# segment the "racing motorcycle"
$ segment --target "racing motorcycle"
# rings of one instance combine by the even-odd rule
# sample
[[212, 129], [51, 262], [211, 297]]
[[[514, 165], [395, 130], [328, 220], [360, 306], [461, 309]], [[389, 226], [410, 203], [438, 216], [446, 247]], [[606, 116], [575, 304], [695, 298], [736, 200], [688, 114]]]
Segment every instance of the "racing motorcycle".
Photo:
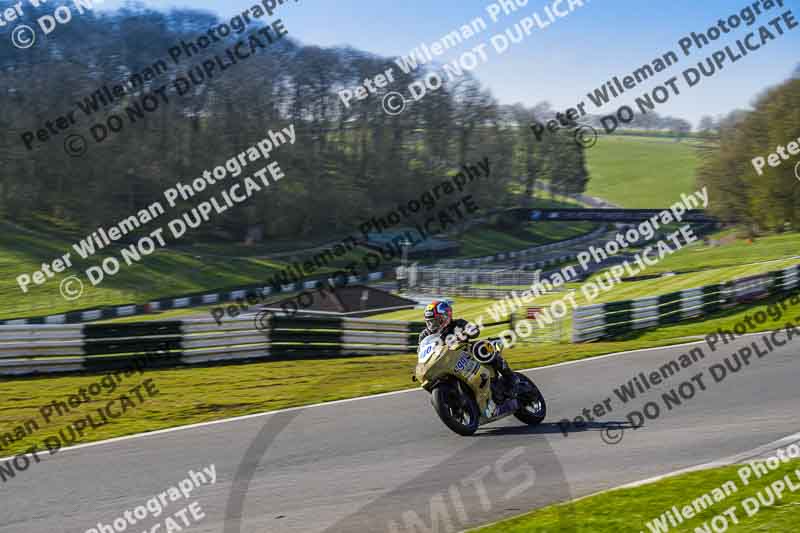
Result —
[[412, 381], [420, 382], [423, 388], [430, 393], [433, 407], [446, 426], [459, 435], [466, 436], [472, 435], [481, 426], [512, 415], [524, 423], [534, 426], [542, 422], [546, 415], [546, 403], [537, 386], [525, 375], [517, 372], [518, 384], [515, 391], [507, 390], [496, 371], [490, 365], [495, 357], [503, 351], [503, 341], [498, 338], [462, 342], [456, 345], [447, 345], [437, 333], [424, 338], [418, 348], [418, 361]]

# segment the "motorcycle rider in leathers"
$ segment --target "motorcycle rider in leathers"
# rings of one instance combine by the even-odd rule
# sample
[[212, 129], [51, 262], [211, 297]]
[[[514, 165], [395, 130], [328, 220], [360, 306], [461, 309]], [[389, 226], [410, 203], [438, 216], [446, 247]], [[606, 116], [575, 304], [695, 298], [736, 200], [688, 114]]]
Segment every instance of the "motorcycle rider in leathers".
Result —
[[[449, 345], [478, 337], [480, 332], [477, 326], [463, 319], [452, 319], [453, 309], [446, 301], [434, 301], [425, 308], [424, 317], [426, 327], [419, 335], [418, 344], [429, 335], [440, 334], [443, 341]], [[498, 353], [489, 365], [499, 374], [504, 389], [511, 393], [516, 390], [517, 378], [502, 356]]]

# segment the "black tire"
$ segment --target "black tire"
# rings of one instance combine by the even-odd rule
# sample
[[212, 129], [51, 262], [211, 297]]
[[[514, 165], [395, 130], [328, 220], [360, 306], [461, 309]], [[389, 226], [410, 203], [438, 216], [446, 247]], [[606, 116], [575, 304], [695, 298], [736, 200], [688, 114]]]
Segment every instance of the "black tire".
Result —
[[520, 391], [519, 400], [522, 405], [514, 414], [515, 417], [526, 424], [533, 426], [540, 424], [546, 418], [547, 409], [545, 399], [537, 387], [532, 380], [523, 374], [515, 373], [519, 380], [519, 385]]
[[463, 436], [469, 436], [475, 433], [479, 426], [480, 412], [476, 401], [470, 392], [462, 393], [453, 383], [441, 383], [432, 390], [432, 401], [435, 411], [446, 426], [456, 433]]

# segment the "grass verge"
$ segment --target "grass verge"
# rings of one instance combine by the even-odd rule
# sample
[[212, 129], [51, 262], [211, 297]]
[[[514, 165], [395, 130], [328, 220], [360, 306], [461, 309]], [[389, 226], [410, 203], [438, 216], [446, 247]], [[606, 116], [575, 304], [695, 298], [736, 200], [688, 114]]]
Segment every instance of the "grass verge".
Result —
[[[52, 314], [84, 308], [92, 308], [146, 301], [163, 297], [203, 291], [211, 287], [233, 287], [257, 283], [264, 280], [283, 264], [255, 257], [199, 257], [190, 253], [171, 250], [160, 250], [129, 267], [120, 259], [122, 267], [117, 275], [109, 277], [96, 287], [92, 287], [82, 271], [92, 265], [99, 265], [104, 257], [108, 257], [107, 248], [88, 260], [81, 262], [72, 247], [73, 242], [31, 233], [19, 232], [0, 223], [0, 299], [4, 304], [0, 312], [0, 318], [11, 318]], [[15, 281], [20, 274], [30, 274], [41, 268], [41, 264], [62, 256], [70, 251], [73, 269], [48, 280], [40, 287], [32, 283], [24, 295]], [[59, 292], [59, 284], [63, 278], [78, 272], [84, 285], [84, 293], [80, 300], [69, 302], [62, 298]]]
[[[44, 422], [40, 409], [54, 401], [65, 402], [82, 388], [100, 381], [102, 375], [81, 375], [0, 379], [0, 443], [4, 433], [14, 433], [15, 428], [32, 419], [37, 421], [38, 430], [22, 438], [0, 445], [0, 455], [7, 456], [24, 451], [78, 419], [92, 413], [114, 398], [147, 379], [152, 379], [159, 393], [121, 416], [98, 428], [87, 430], [77, 442], [88, 442], [242, 415], [413, 388], [410, 378], [417, 359], [413, 354], [401, 355], [294, 361], [275, 361], [237, 365], [147, 370], [143, 375], [125, 376], [117, 391], [105, 391], [61, 416], [53, 417], [48, 424]], [[582, 359], [609, 353], [675, 344], [684, 341], [687, 335], [713, 331], [711, 324], [731, 326], [744, 316], [745, 310], [718, 318], [701, 329], [699, 324], [675, 325], [670, 332], [618, 342], [600, 342], [588, 344], [556, 344], [538, 345], [520, 343], [505, 353], [513, 368], [529, 368]], [[778, 329], [785, 321], [782, 317], [769, 320], [760, 326], [761, 330]], [[786, 317], [800, 314], [800, 298], [789, 307]], [[501, 326], [486, 329], [485, 334], [497, 333]], [[764, 304], [748, 310], [752, 313], [767, 308]], [[475, 313], [483, 306], [483, 302], [473, 304]]]
[[[562, 523], [567, 520], [574, 526], [569, 529], [575, 532], [607, 533], [625, 531], [655, 531], [681, 533], [692, 533], [698, 531], [724, 531], [711, 527], [710, 521], [733, 506], [738, 525], [729, 517], [730, 526], [727, 531], [732, 533], [780, 532], [796, 531], [800, 515], [800, 491], [794, 492], [786, 489], [780, 499], [776, 498], [773, 506], [762, 506], [750, 517], [741, 503], [750, 498], [756, 498], [759, 492], [769, 502], [765, 489], [775, 481], [787, 476], [797, 485], [800, 474], [800, 461], [793, 461], [758, 479], [753, 476], [746, 485], [737, 474], [739, 465], [685, 474], [636, 488], [615, 490], [567, 504], [550, 506], [519, 517], [473, 531], [483, 533], [541, 533], [562, 531]], [[736, 485], [737, 490], [724, 499], [707, 508], [689, 520], [668, 529], [650, 529], [647, 524], [674, 506], [682, 509], [696, 499], [730, 481]], [[755, 509], [751, 499], [748, 508]]]

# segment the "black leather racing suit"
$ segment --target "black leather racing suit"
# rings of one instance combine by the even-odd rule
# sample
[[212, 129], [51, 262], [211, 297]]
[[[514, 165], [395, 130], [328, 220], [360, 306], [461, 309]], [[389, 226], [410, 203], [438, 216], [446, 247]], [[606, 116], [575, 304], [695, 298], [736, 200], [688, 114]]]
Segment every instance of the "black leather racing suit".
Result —
[[[463, 319], [453, 319], [440, 333], [442, 340], [447, 343], [449, 337], [460, 341], [477, 338], [480, 333], [479, 327]], [[502, 356], [498, 353], [490, 365], [500, 376], [502, 380], [504, 388], [508, 391], [514, 390], [516, 383], [516, 377]], [[418, 345], [428, 336], [434, 333], [426, 328], [419, 334]]]

